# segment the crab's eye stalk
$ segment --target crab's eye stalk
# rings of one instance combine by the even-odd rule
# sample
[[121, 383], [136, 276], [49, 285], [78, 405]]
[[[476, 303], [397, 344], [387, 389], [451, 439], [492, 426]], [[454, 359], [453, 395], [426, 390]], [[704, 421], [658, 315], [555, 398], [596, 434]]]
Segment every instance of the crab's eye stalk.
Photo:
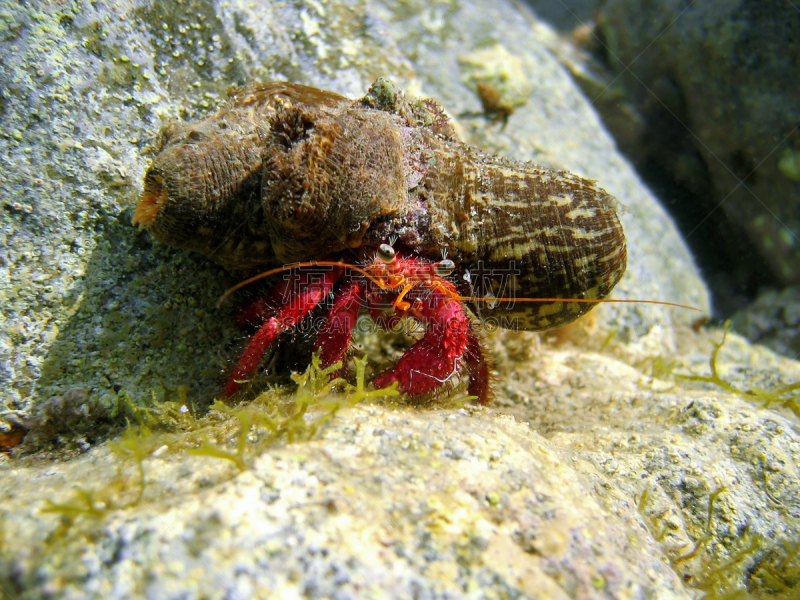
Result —
[[453, 261], [449, 259], [446, 259], [441, 261], [435, 265], [434, 270], [435, 274], [440, 277], [446, 277], [452, 274], [455, 268], [455, 265]]
[[395, 252], [393, 248], [388, 244], [381, 244], [378, 249], [378, 257], [383, 263], [389, 264], [393, 262], [395, 258]]

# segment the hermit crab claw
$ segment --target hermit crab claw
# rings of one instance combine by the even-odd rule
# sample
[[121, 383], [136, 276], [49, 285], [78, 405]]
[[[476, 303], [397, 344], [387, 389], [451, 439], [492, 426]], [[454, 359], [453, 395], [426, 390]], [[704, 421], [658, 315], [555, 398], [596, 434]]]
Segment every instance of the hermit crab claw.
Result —
[[398, 250], [387, 244], [380, 244], [372, 262], [363, 267], [336, 261], [309, 262], [267, 272], [272, 275], [282, 271], [290, 273], [264, 298], [258, 300], [243, 312], [248, 323], [260, 321], [259, 328], [246, 347], [226, 387], [225, 396], [232, 396], [256, 369], [263, 354], [282, 332], [291, 330], [330, 295], [327, 312], [318, 333], [315, 344], [323, 369], [345, 359], [361, 308], [367, 308], [374, 321], [382, 328], [390, 328], [406, 317], [415, 320], [426, 328], [426, 334], [407, 351], [396, 365], [376, 377], [373, 382], [376, 388], [384, 388], [396, 383], [399, 390], [413, 397], [425, 396], [454, 383], [465, 370], [469, 377], [469, 393], [485, 404], [490, 398], [490, 370], [480, 340], [474, 331], [464, 306], [453, 285], [444, 278], [454, 269], [451, 260], [432, 263], [404, 249]]

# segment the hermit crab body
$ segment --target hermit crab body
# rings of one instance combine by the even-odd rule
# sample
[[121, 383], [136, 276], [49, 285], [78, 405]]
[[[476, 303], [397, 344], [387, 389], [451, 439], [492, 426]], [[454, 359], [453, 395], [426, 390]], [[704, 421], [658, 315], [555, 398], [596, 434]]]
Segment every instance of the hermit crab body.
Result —
[[594, 183], [567, 172], [490, 156], [458, 141], [440, 107], [431, 100], [409, 100], [387, 79], [378, 79], [363, 99], [355, 100], [298, 84], [272, 83], [237, 90], [222, 109], [199, 122], [165, 126], [160, 135], [160, 149], [146, 175], [143, 194], [134, 219], [166, 244], [198, 251], [232, 270], [282, 269], [301, 264], [264, 299], [247, 310], [247, 320], [262, 323], [244, 353], [225, 391], [230, 396], [256, 368], [264, 350], [332, 293], [332, 303], [316, 344], [327, 365], [344, 357], [359, 308], [366, 308], [379, 325], [386, 327], [406, 316], [425, 324], [427, 332], [389, 372], [379, 375], [374, 382], [379, 388], [397, 381], [401, 390], [415, 396], [433, 392], [465, 366], [470, 376], [470, 391], [485, 402], [489, 395], [488, 366], [467, 310], [507, 327], [540, 330], [566, 325], [608, 294], [626, 270], [626, 244], [613, 199]]

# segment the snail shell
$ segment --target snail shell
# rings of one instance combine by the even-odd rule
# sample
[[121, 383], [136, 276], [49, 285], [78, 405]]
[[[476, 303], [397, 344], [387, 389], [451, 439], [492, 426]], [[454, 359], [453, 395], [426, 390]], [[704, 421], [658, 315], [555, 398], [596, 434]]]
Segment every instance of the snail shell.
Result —
[[[134, 220], [166, 244], [200, 252], [229, 269], [264, 269], [301, 261], [320, 260], [336, 252], [348, 261], [348, 251], [354, 251], [353, 260], [393, 238], [425, 257], [438, 261], [444, 253], [456, 264], [456, 283], [462, 296], [487, 298], [605, 298], [624, 273], [627, 259], [625, 238], [613, 198], [593, 182], [570, 173], [491, 156], [458, 141], [440, 107], [430, 100], [407, 100], [388, 79], [378, 79], [364, 98], [355, 101], [300, 84], [274, 83], [249, 87], [236, 92], [220, 111], [195, 123], [167, 125], [159, 134], [160, 148], [146, 175], [142, 197]], [[475, 312], [524, 329], [546, 329], [568, 324], [593, 306], [581, 302], [472, 302]]]

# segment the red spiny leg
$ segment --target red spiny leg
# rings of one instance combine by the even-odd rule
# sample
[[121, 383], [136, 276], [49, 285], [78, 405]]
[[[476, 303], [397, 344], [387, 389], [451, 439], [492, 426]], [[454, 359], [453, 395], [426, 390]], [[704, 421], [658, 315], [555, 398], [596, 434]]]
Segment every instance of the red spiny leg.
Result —
[[268, 297], [260, 298], [248, 305], [236, 315], [236, 322], [240, 327], [257, 326], [264, 323], [274, 311], [273, 307], [277, 298], [278, 305], [282, 304], [281, 298], [292, 292], [287, 285], [288, 281], [283, 281], [272, 290]]
[[[425, 336], [411, 347], [394, 367], [377, 376], [372, 383], [377, 388], [384, 388], [397, 381], [401, 391], [412, 396], [424, 395], [442, 386], [459, 368], [461, 360], [469, 346], [468, 338], [471, 334], [469, 320], [461, 304], [457, 300], [448, 299], [441, 288], [433, 289], [424, 288], [420, 303], [412, 311], [417, 319], [427, 325]], [[443, 281], [443, 285], [452, 286]]]
[[322, 368], [326, 368], [342, 359], [346, 353], [359, 312], [363, 305], [366, 292], [366, 287], [363, 281], [351, 280], [345, 287], [336, 293], [333, 305], [328, 314], [326, 322], [320, 330], [315, 343], [315, 352], [319, 352]]
[[469, 396], [476, 396], [481, 404], [488, 404], [492, 397], [491, 387], [490, 386], [491, 382], [490, 365], [487, 359], [485, 350], [478, 335], [470, 331], [467, 342], [467, 349], [464, 356], [466, 366], [470, 379], [468, 390]]
[[341, 275], [342, 269], [337, 267], [322, 273], [299, 269], [292, 273], [291, 278], [278, 284], [265, 302], [255, 301], [247, 311], [245, 322], [249, 321], [263, 306], [278, 305], [276, 316], [267, 319], [251, 339], [243, 352], [225, 389], [224, 396], [229, 397], [238, 391], [241, 382], [255, 370], [264, 353], [283, 331], [294, 328], [299, 322], [325, 298]]

